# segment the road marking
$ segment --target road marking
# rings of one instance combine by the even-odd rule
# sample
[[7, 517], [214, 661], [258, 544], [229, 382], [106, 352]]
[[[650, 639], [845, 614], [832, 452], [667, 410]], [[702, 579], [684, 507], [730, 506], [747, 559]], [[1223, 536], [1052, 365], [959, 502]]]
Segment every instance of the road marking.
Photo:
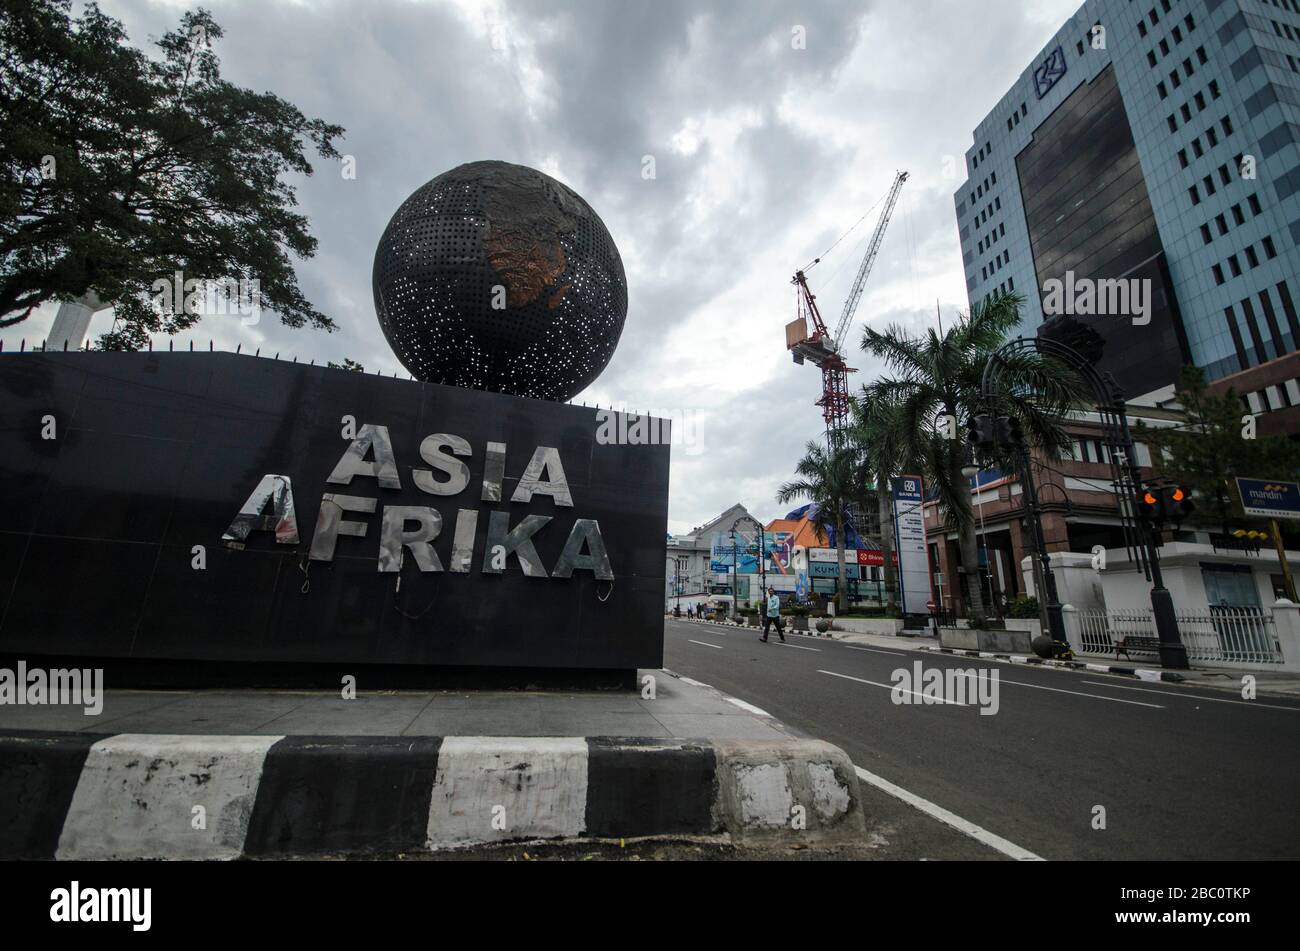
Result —
[[821, 652], [820, 649], [790, 644], [783, 642], [775, 642], [780, 646], [788, 647], [794, 649], [798, 649], [808, 651]]
[[848, 649], [861, 651], [871, 652], [883, 654], [887, 654], [893, 656], [907, 656], [903, 653], [855, 646], [849, 645], [842, 645]]
[[[863, 679], [826, 670], [819, 669], [818, 672], [864, 684], [875, 686], [890, 690], [903, 689], [891, 684], [886, 684]], [[941, 697], [930, 696], [927, 702], [938, 702], [961, 706], [966, 706], [967, 704]], [[903, 690], [902, 692], [909, 693], [925, 699], [925, 695], [919, 692], [910, 690]]]
[[693, 640], [688, 639], [689, 642], [703, 646], [709, 647], [715, 649], [724, 649], [719, 645], [715, 645], [704, 642]]
[[[1159, 709], [1164, 709], [1164, 705], [1160, 705], [1109, 697], [1057, 688], [1006, 680], [999, 678], [999, 683], [1005, 685], [1014, 685], [1021, 686], [1097, 699], [1143, 706]], [[966, 676], [973, 676], [967, 672]]]
[[1223, 702], [1248, 706], [1300, 712], [1300, 707], [1292, 707], [1258, 703], [1253, 701], [1206, 697], [1192, 694], [1181, 695], [1174, 690], [1155, 690], [1122, 685], [1083, 681], [1084, 684], [1145, 692], [1163, 696], [1172, 696], [1192, 700], [1215, 702]]
[[1011, 858], [1021, 861], [1044, 861], [1041, 857], [991, 832], [860, 767], [854, 767], [860, 779], [905, 802], [941, 822], [952, 827], [991, 848]]

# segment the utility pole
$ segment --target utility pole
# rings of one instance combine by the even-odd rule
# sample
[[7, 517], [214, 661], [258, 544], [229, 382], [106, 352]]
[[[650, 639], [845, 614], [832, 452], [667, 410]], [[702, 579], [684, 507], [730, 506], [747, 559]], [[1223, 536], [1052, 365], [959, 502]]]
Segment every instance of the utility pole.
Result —
[[1298, 601], [1295, 583], [1287, 558], [1286, 550], [1278, 520], [1271, 519], [1270, 524], [1275, 546], [1279, 559], [1287, 599], [1294, 603]]

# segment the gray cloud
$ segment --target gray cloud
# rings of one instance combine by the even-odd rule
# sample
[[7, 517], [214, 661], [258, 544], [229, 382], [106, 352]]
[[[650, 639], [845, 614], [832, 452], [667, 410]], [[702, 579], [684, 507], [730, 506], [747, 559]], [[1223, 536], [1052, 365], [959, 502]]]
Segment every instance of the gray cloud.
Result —
[[[828, 245], [885, 193], [895, 168], [913, 171], [856, 321], [931, 326], [938, 297], [946, 320], [966, 305], [951, 197], [959, 182], [943, 178], [944, 157], [964, 155], [974, 126], [1078, 2], [828, 0], [794, 6], [774, 0], [570, 0], [566, 2], [257, 2], [215, 1], [208, 4], [227, 32], [218, 48], [227, 78], [252, 88], [273, 90], [306, 112], [347, 127], [341, 151], [356, 157], [357, 178], [346, 181], [328, 161], [299, 184], [299, 200], [320, 243], [318, 255], [298, 267], [303, 291], [341, 326], [335, 335], [284, 328], [269, 314], [255, 328], [209, 317], [197, 336], [322, 362], [352, 356], [371, 370], [400, 371], [375, 321], [369, 281], [375, 243], [394, 210], [418, 185], [462, 162], [492, 157], [542, 168], [576, 188], [600, 214], [623, 252], [629, 280], [629, 316], [622, 342], [606, 373], [579, 400], [647, 409], [699, 411], [705, 452], [693, 455], [674, 447], [670, 529], [689, 529], [739, 499], [763, 518], [785, 513], [772, 497], [809, 439], [820, 437], [819, 373], [792, 364], [784, 349], [783, 325], [795, 316], [790, 274]], [[874, 214], [810, 276], [829, 322], [837, 317]], [[184, 5], [158, 0], [110, 0], [103, 7], [123, 20], [137, 45], [174, 26]], [[6, 347], [42, 336], [54, 312], [48, 308], [5, 334]], [[880, 371], [867, 357], [854, 352], [855, 386]], [[791, 49], [793, 28], [804, 28], [807, 49]], [[642, 179], [645, 155], [655, 158], [656, 178]]]

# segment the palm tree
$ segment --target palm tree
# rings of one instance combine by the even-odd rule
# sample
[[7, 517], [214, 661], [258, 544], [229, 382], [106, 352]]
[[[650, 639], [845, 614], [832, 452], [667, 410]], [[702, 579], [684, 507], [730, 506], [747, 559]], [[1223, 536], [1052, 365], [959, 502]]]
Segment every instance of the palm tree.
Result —
[[982, 375], [989, 358], [1018, 326], [1024, 297], [1007, 293], [973, 306], [969, 315], [940, 335], [934, 328], [916, 338], [894, 324], [881, 333], [865, 327], [861, 348], [884, 361], [891, 374], [864, 387], [863, 402], [872, 407], [877, 402], [897, 407], [894, 428], [902, 458], [918, 464], [958, 531], [960, 560], [972, 580], [968, 587], [970, 617], [983, 621], [988, 613], [977, 577], [978, 553], [970, 480], [961, 471], [968, 458], [963, 428], [972, 415], [986, 413], [1018, 416], [1029, 443], [1056, 457], [1070, 444], [1060, 424], [1079, 397], [1081, 386], [1076, 376], [1057, 362], [1030, 352], [1007, 358], [1001, 380], [1006, 390], [991, 403], [981, 396]]
[[845, 611], [844, 595], [847, 586], [845, 564], [845, 525], [849, 518], [852, 504], [858, 496], [860, 483], [857, 463], [858, 451], [852, 446], [842, 442], [829, 449], [811, 440], [807, 445], [805, 455], [796, 466], [796, 473], [800, 478], [782, 485], [777, 494], [777, 501], [783, 504], [805, 497], [816, 505], [818, 526], [828, 521], [834, 524], [838, 566], [838, 582], [836, 600], [837, 615]]
[[894, 614], [897, 606], [897, 571], [894, 561], [894, 534], [891, 478], [902, 471], [903, 461], [900, 440], [901, 427], [898, 404], [883, 398], [872, 399], [864, 386], [862, 397], [852, 403], [853, 420], [849, 438], [861, 451], [864, 470], [863, 484], [874, 484], [874, 494], [879, 516], [887, 611]]

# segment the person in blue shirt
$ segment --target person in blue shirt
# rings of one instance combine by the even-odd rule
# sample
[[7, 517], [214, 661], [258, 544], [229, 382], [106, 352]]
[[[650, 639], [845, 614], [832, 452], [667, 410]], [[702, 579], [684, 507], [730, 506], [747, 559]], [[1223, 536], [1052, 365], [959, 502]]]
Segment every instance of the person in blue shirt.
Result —
[[780, 599], [775, 591], [771, 591], [767, 597], [765, 611], [763, 612], [761, 641], [767, 642], [769, 633], [769, 627], [774, 624], [781, 641], [785, 642], [780, 612]]

